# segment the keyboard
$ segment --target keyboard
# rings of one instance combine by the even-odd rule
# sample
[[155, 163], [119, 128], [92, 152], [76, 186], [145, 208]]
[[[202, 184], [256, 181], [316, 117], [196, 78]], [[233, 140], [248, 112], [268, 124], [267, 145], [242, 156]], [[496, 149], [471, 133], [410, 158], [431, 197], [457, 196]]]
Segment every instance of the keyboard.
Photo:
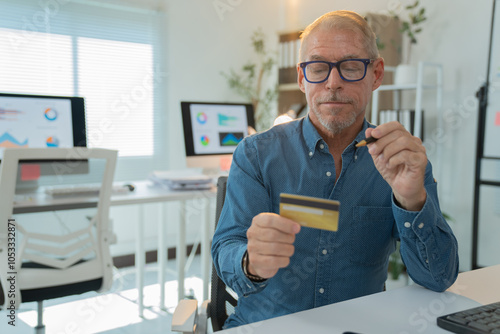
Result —
[[[46, 187], [44, 191], [47, 195], [54, 197], [69, 196], [87, 196], [98, 195], [101, 187], [100, 185], [85, 184], [83, 185], [74, 185], [51, 187]], [[133, 185], [112, 185], [112, 194], [127, 193], [134, 190]]]
[[437, 318], [437, 325], [442, 328], [458, 334], [500, 334], [500, 302], [489, 304], [442, 316]]

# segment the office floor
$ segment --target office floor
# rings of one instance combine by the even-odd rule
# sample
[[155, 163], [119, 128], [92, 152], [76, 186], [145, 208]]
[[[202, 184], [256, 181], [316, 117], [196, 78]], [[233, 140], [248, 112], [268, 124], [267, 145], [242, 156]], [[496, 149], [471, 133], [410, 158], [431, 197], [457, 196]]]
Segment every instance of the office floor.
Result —
[[[46, 334], [80, 334], [95, 333], [118, 334], [160, 334], [171, 333], [170, 329], [173, 310], [177, 302], [177, 286], [175, 270], [175, 261], [168, 261], [167, 268], [165, 305], [167, 309], [162, 311], [158, 306], [159, 300], [158, 267], [156, 263], [147, 265], [145, 277], [145, 305], [144, 318], [138, 317], [138, 307], [136, 303], [138, 293], [135, 287], [135, 272], [133, 267], [116, 270], [114, 274], [114, 281], [111, 291], [102, 295], [93, 292], [44, 302], [44, 322], [46, 326]], [[0, 333], [27, 334], [32, 334], [36, 325], [36, 303], [24, 303], [16, 313], [16, 327], [9, 326], [5, 311], [0, 311]], [[187, 271], [185, 284], [186, 294], [191, 294], [201, 302], [202, 294], [201, 266], [199, 256], [196, 256]]]

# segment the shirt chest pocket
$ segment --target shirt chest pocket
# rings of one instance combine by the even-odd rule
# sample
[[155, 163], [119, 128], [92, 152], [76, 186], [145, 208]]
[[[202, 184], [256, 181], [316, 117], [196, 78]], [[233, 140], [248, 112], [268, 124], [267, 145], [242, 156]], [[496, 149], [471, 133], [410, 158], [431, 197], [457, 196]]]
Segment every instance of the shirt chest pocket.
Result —
[[350, 259], [353, 263], [365, 265], [379, 265], [384, 263], [387, 259], [389, 254], [394, 248], [394, 241], [392, 237], [392, 232], [394, 224], [393, 212], [391, 207], [365, 207], [359, 206], [353, 208], [353, 219], [350, 231]]

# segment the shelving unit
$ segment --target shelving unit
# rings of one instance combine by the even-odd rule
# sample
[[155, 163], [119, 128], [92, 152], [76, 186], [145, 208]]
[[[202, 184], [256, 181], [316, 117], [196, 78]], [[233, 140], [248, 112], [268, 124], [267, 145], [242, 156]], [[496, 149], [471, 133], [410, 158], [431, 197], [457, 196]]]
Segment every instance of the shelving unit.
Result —
[[294, 31], [290, 32], [284, 32], [279, 34], [279, 51], [279, 69], [278, 92], [278, 115], [285, 113], [295, 105], [304, 105], [307, 103], [303, 92], [301, 91], [297, 82], [297, 74], [296, 65], [299, 61], [298, 57], [300, 44], [299, 35], [300, 37], [300, 31]]
[[[382, 85], [372, 93], [371, 119], [371, 123], [375, 124], [379, 124], [379, 106], [380, 92], [385, 91], [391, 91], [396, 93], [393, 96], [393, 109], [400, 109], [401, 105], [401, 101], [400, 94], [398, 92], [415, 90], [415, 125], [412, 133], [422, 139], [422, 106], [423, 92], [426, 90], [436, 90], [436, 108], [439, 116], [441, 114], [442, 104], [442, 97], [443, 75], [442, 65], [440, 64], [429, 62], [419, 62], [417, 70], [417, 74], [416, 83], [406, 84], [396, 84]], [[434, 68], [436, 77], [436, 82], [433, 84], [428, 84], [424, 83], [424, 71], [428, 68]], [[438, 116], [438, 127], [442, 128], [442, 118]]]

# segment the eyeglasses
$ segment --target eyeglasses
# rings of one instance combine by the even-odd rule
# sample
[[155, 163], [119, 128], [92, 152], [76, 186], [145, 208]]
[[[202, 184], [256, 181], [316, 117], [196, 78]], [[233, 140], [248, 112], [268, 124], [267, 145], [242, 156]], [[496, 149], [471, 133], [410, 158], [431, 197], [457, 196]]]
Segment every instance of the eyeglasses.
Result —
[[310, 83], [320, 83], [324, 82], [328, 79], [334, 66], [338, 71], [340, 76], [344, 81], [353, 82], [362, 80], [366, 74], [367, 66], [375, 61], [375, 59], [347, 59], [336, 62], [318, 61], [313, 61], [303, 62], [299, 64], [303, 71], [306, 81]]

